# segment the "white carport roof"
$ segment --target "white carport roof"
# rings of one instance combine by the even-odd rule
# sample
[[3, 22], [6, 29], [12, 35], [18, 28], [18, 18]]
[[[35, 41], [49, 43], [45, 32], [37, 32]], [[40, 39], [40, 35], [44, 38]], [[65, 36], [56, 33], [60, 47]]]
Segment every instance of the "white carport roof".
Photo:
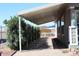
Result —
[[26, 19], [27, 20], [28, 20], [34, 23], [39, 25], [40, 24], [41, 24], [53, 21], [59, 18], [63, 13], [66, 7], [66, 4], [62, 3], [59, 3], [55, 4], [49, 4], [49, 5], [37, 8], [36, 8], [29, 10], [23, 11], [25, 10], [18, 12], [18, 15]]
[[[25, 18], [25, 19], [37, 24], [42, 24], [48, 22], [50, 22], [59, 18], [63, 13], [65, 9], [65, 4], [52, 4], [50, 5], [38, 8], [35, 8], [31, 10], [26, 11], [28, 10], [24, 11], [22, 11], [18, 13], [18, 15]], [[19, 48], [21, 52], [21, 21], [19, 19]]]

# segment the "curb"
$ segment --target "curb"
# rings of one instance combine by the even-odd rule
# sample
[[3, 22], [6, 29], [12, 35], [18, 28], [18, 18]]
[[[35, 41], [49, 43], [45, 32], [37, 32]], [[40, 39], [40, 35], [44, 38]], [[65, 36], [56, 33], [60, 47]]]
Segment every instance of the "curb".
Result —
[[16, 51], [12, 53], [11, 56], [12, 56], [18, 51]]

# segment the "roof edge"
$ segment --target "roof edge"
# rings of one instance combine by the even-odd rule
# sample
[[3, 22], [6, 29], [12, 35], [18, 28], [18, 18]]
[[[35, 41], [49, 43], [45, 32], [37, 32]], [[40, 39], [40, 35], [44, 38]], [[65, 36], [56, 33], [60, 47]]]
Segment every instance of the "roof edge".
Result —
[[19, 12], [17, 12], [18, 17], [19, 16], [22, 15], [26, 13], [27, 14], [33, 12], [46, 8], [53, 6], [64, 4], [65, 3], [52, 3], [54, 4], [50, 4], [42, 6], [41, 6], [34, 8], [33, 8], [29, 10], [23, 10]]

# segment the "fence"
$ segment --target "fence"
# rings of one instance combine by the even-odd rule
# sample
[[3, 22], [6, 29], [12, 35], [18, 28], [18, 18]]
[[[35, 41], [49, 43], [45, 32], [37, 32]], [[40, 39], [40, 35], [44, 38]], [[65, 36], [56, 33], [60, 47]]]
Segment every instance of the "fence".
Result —
[[0, 26], [0, 39], [7, 39], [7, 28], [4, 26]]

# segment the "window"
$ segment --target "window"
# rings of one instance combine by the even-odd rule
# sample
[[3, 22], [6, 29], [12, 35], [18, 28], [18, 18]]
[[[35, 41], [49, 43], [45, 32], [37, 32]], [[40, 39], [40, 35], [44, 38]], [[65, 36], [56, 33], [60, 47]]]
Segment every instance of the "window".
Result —
[[77, 11], [73, 10], [71, 12], [71, 26], [77, 26], [77, 21], [76, 16], [76, 12]]

